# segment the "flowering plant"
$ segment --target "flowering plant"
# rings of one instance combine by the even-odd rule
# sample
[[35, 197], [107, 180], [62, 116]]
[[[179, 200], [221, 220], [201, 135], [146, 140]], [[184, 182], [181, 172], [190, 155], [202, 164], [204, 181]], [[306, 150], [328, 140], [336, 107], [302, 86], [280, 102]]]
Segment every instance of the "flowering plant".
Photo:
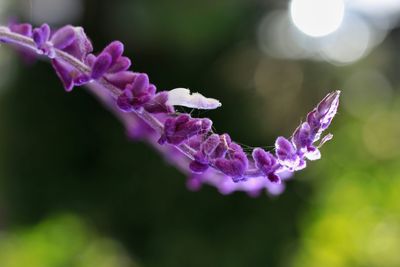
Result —
[[322, 137], [323, 131], [327, 129], [336, 113], [339, 103], [340, 91], [331, 92], [307, 115], [306, 121], [301, 123], [290, 138], [280, 137], [276, 139], [274, 152], [268, 152], [261, 148], [254, 148], [251, 154], [247, 154], [240, 145], [231, 140], [228, 134], [218, 134], [212, 131], [212, 121], [207, 118], [194, 118], [189, 114], [175, 112], [175, 106], [182, 106], [197, 109], [214, 109], [222, 106], [218, 100], [205, 97], [198, 93], [191, 93], [188, 89], [178, 88], [168, 91], [157, 91], [156, 86], [150, 83], [149, 78], [145, 73], [129, 71], [131, 60], [123, 55], [124, 45], [118, 41], [112, 42], [98, 54], [92, 54], [93, 46], [82, 28], [68, 25], [53, 32], [47, 24], [34, 28], [28, 24], [12, 24], [7, 27], [0, 25], [0, 41], [11, 45], [26, 53], [41, 55], [48, 58], [67, 92], [75, 86], [85, 85], [108, 108], [123, 122], [131, 138], [145, 140], [164, 155], [170, 162], [188, 175], [188, 188], [196, 190], [204, 183], [214, 185], [220, 192], [225, 194], [240, 190], [255, 195], [266, 189], [271, 194], [281, 193], [285, 187], [283, 181], [293, 173], [306, 167], [306, 160], [318, 160], [321, 156], [319, 149], [324, 143], [332, 138], [331, 133]]

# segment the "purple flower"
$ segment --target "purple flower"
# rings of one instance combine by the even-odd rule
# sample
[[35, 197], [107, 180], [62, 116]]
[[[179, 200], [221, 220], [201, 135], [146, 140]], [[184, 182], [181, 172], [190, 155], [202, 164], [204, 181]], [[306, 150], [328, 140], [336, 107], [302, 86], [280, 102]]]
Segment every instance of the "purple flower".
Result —
[[208, 137], [207, 137], [205, 141], [201, 143], [199, 147], [199, 151], [195, 154], [195, 160], [190, 163], [190, 169], [195, 173], [202, 173], [208, 169], [210, 162], [211, 161], [217, 158], [214, 152], [220, 144], [221, 142], [220, 136], [217, 134], [213, 134]]
[[75, 85], [77, 86], [86, 84], [89, 80], [89, 78], [87, 75], [83, 74], [75, 68], [62, 60], [57, 59], [53, 59], [51, 62], [54, 69], [57, 75], [60, 79], [66, 91], [69, 92], [72, 90]]
[[165, 121], [164, 128], [164, 132], [159, 140], [159, 144], [170, 143], [168, 144], [178, 145], [183, 143], [183, 142], [196, 135], [202, 135], [208, 133], [211, 129], [212, 124], [211, 120], [207, 119], [196, 119], [187, 114], [183, 114], [173, 118], [169, 118]]
[[[92, 44], [81, 27], [65, 26], [52, 33], [47, 23], [35, 29], [30, 24], [11, 24], [8, 28], [0, 26], [0, 42], [13, 44], [18, 49], [27, 49], [31, 52], [48, 57], [67, 91], [78, 85], [87, 85], [92, 93], [96, 95], [124, 124], [130, 138], [145, 140], [164, 155], [168, 161], [189, 175], [187, 186], [193, 190], [197, 190], [205, 183], [215, 186], [221, 193], [226, 194], [239, 190], [245, 191], [252, 196], [257, 196], [265, 189], [271, 194], [279, 194], [284, 190], [286, 181], [293, 172], [306, 168], [306, 160], [316, 160], [321, 158], [320, 147], [333, 137], [330, 133], [321, 138], [323, 131], [327, 129], [336, 113], [339, 103], [340, 92], [336, 91], [329, 94], [307, 115], [307, 119], [298, 126], [290, 138], [278, 137], [275, 143], [275, 153], [266, 151], [261, 148], [255, 148], [251, 154], [245, 152], [241, 146], [231, 140], [229, 134], [218, 134], [211, 131], [212, 121], [207, 118], [194, 118], [185, 113], [177, 114], [174, 109], [175, 105], [198, 109], [214, 109], [222, 105], [217, 99], [209, 98], [184, 88], [178, 88], [168, 91], [157, 92], [155, 85], [151, 84], [147, 74], [130, 71], [131, 60], [123, 55], [124, 47], [120, 41], [113, 41], [97, 55], [92, 54]], [[319, 144], [315, 144], [320, 139]]]
[[88, 64], [92, 69], [91, 77], [94, 79], [98, 79], [107, 74], [119, 74], [123, 72], [128, 70], [131, 65], [131, 61], [126, 57], [122, 56], [124, 49], [124, 47], [122, 43], [118, 41], [114, 41], [107, 46], [97, 57], [92, 54], [89, 55], [86, 60]]
[[319, 151], [318, 148], [313, 145], [313, 144], [315, 137], [312, 132], [312, 130], [310, 126], [307, 122], [304, 122], [296, 129], [294, 133], [292, 138], [292, 142], [295, 146], [297, 150], [299, 155], [304, 155], [307, 159], [311, 160], [315, 160], [320, 159], [321, 156]]
[[318, 104], [316, 108], [307, 115], [307, 121], [310, 125], [311, 131], [314, 135], [314, 142], [320, 139], [320, 134], [321, 136], [322, 131], [326, 130], [330, 124], [333, 118], [336, 114], [339, 103], [340, 91], [335, 91], [330, 93]]
[[255, 162], [257, 168], [259, 168], [270, 181], [274, 183], [280, 183], [281, 181], [280, 177], [276, 174], [276, 172], [280, 167], [278, 161], [271, 153], [267, 152], [260, 148], [257, 148], [253, 150], [252, 156]]
[[105, 80], [117, 88], [121, 90], [123, 90], [127, 87], [126, 86], [133, 83], [137, 75], [138, 74], [131, 71], [120, 71], [122, 72], [112, 73], [108, 73], [104, 76]]
[[306, 167], [306, 164], [304, 160], [299, 156], [295, 147], [290, 141], [283, 137], [278, 137], [275, 143], [276, 154], [279, 161], [282, 165], [292, 171], [295, 171], [300, 170]]
[[38, 49], [44, 54], [50, 57], [50, 58], [54, 58], [55, 56], [53, 48], [48, 42], [49, 42], [51, 32], [50, 28], [48, 24], [43, 24], [42, 26], [34, 29], [32, 35], [34, 41]]
[[217, 158], [214, 163], [216, 168], [226, 175], [230, 176], [234, 182], [246, 181], [247, 179], [244, 174], [248, 166], [248, 160], [246, 155], [241, 147], [235, 143], [231, 142], [224, 158]]
[[[83, 61], [86, 57], [93, 49], [92, 45], [81, 27], [75, 27], [67, 25], [54, 32], [51, 36], [50, 40], [46, 42], [46, 46], [49, 51], [52, 51], [52, 56], [48, 56], [51, 58], [55, 57], [53, 48], [64, 52], [78, 60]], [[90, 81], [89, 76], [81, 70], [79, 70], [73, 65], [64, 61], [64, 59], [58, 58], [53, 58], [52, 64], [58, 76], [61, 80], [66, 91], [71, 91], [75, 85], [83, 85]], [[40, 40], [46, 37], [43, 30], [37, 30], [37, 35], [41, 36], [35, 44], [40, 45]]]
[[87, 55], [93, 51], [93, 47], [91, 42], [84, 32], [83, 28], [79, 27], [75, 27], [70, 25], [68, 25], [56, 30], [50, 39], [50, 42], [53, 43], [54, 47], [66, 53], [83, 62], [84, 62]]
[[127, 84], [125, 88], [117, 100], [117, 104], [120, 109], [125, 112], [133, 112], [131, 111], [141, 108], [145, 104], [151, 100], [154, 96], [156, 92], [156, 87], [149, 83], [149, 77], [145, 74], [137, 74], [134, 78], [133, 83]]

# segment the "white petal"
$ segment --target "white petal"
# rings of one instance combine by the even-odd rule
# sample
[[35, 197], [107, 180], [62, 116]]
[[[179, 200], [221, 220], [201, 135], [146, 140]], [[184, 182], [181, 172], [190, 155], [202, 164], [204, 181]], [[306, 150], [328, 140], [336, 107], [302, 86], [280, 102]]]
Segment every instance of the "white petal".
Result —
[[178, 106], [182, 106], [191, 108], [202, 109], [215, 109], [221, 106], [221, 103], [217, 99], [209, 98], [205, 97], [199, 93], [193, 93], [191, 94], [189, 89], [181, 88], [176, 88], [168, 92], [168, 98], [167, 105]]
[[306, 158], [312, 161], [317, 160], [319, 160], [321, 158], [321, 154], [318, 148], [315, 149], [315, 150], [311, 152], [307, 152], [305, 155]]

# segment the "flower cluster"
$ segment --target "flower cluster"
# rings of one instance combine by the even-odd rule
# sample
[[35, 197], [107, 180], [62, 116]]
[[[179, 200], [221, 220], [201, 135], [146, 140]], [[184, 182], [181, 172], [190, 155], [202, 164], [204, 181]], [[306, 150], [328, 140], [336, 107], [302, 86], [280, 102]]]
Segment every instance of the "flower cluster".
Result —
[[[198, 93], [192, 93], [187, 89], [182, 88], [157, 92], [156, 86], [151, 83], [147, 74], [130, 71], [131, 60], [123, 55], [124, 47], [120, 41], [113, 41], [98, 54], [93, 54], [93, 46], [82, 28], [68, 25], [53, 32], [47, 24], [34, 28], [29, 24], [13, 24], [6, 27], [0, 25], [0, 41], [49, 58], [56, 73], [61, 80], [66, 91], [71, 91], [74, 86], [85, 85], [119, 117], [133, 136], [143, 138], [165, 155], [168, 160], [189, 175], [188, 188], [197, 189], [203, 183], [214, 185], [223, 193], [229, 193], [238, 190], [242, 190], [254, 195], [265, 189], [271, 193], [280, 193], [283, 189], [282, 181], [293, 173], [306, 167], [306, 160], [315, 160], [321, 157], [319, 147], [333, 137], [330, 133], [321, 139], [323, 132], [330, 124], [338, 108], [340, 91], [335, 91], [327, 95], [307, 116], [306, 121], [301, 123], [290, 138], [280, 137], [276, 139], [274, 151], [266, 151], [261, 148], [254, 148], [251, 154], [245, 153], [242, 147], [231, 140], [228, 134], [218, 134], [212, 131], [212, 121], [207, 118], [193, 118], [188, 114], [175, 112], [174, 105], [200, 109], [213, 109], [222, 106], [218, 100], [205, 97]], [[319, 145], [314, 144], [320, 140]]]

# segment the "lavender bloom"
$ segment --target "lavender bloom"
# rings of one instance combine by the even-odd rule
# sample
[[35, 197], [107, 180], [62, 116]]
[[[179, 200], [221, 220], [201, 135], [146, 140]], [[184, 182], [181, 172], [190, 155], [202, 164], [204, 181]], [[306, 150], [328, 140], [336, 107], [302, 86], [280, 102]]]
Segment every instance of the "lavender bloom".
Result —
[[131, 64], [129, 58], [122, 56], [124, 49], [124, 47], [122, 43], [118, 41], [114, 41], [107, 46], [97, 57], [91, 54], [87, 57], [87, 61], [88, 65], [92, 68], [92, 72], [91, 77], [94, 79], [98, 79], [104, 75], [108, 73], [108, 74], [112, 74], [122, 72], [128, 70]]
[[44, 24], [40, 27], [34, 29], [32, 35], [34, 41], [38, 49], [44, 54], [50, 57], [50, 58], [54, 58], [54, 51], [52, 50], [52, 46], [48, 44], [51, 32], [50, 28], [48, 24]]
[[242, 148], [238, 145], [232, 142], [229, 146], [229, 148], [224, 158], [219, 158], [215, 160], [215, 167], [219, 170], [226, 175], [231, 177], [234, 182], [246, 181], [247, 177], [245, 176], [245, 172], [248, 166], [248, 162], [247, 155], [244, 153]]
[[[78, 60], [83, 61], [93, 49], [92, 45], [81, 27], [75, 27], [67, 25], [54, 32], [48, 42], [46, 42], [47, 55], [51, 58], [53, 58], [52, 63], [57, 75], [61, 80], [66, 91], [71, 91], [74, 86], [84, 85], [90, 81], [88, 74], [82, 70], [78, 70], [74, 65], [67, 62], [63, 59], [54, 55], [54, 48], [64, 52]], [[37, 32], [38, 36], [43, 30]]]
[[117, 99], [117, 104], [120, 109], [125, 112], [132, 112], [132, 111], [140, 108], [154, 97], [156, 92], [156, 87], [149, 83], [149, 77], [145, 74], [137, 74], [133, 79], [132, 83], [127, 84], [125, 88], [122, 92]]
[[298, 153], [295, 147], [290, 141], [283, 137], [278, 137], [275, 143], [276, 153], [278, 159], [281, 164], [281, 165], [285, 167], [291, 171], [296, 171], [305, 168], [306, 163]]
[[159, 141], [160, 144], [168, 143], [171, 144], [178, 145], [192, 137], [196, 135], [201, 135], [205, 134], [211, 130], [212, 122], [208, 119], [197, 119], [191, 118], [191, 116], [187, 114], [182, 114], [175, 118], [169, 118], [165, 121], [164, 128], [164, 132], [160, 138]]
[[[195, 160], [191, 162], [189, 166], [192, 171], [192, 172], [200, 174], [204, 172], [209, 168], [209, 164], [215, 159], [222, 157], [223, 155], [222, 153], [216, 154], [215, 152], [218, 147], [221, 143], [221, 139], [219, 135], [217, 134], [211, 134], [205, 141], [199, 145], [199, 149], [197, 153], [195, 155]], [[228, 147], [226, 147], [227, 151]]]
[[198, 93], [192, 93], [187, 89], [179, 88], [168, 91], [157, 92], [155, 85], [151, 84], [147, 74], [130, 71], [131, 62], [129, 58], [123, 56], [124, 46], [120, 41], [113, 41], [97, 55], [92, 54], [93, 46], [82, 28], [68, 25], [52, 32], [46, 23], [35, 29], [29, 24], [12, 24], [8, 27], [0, 26], [0, 41], [31, 52], [48, 57], [67, 91], [71, 91], [74, 86], [85, 85], [109, 109], [124, 123], [128, 135], [133, 139], [145, 140], [166, 157], [169, 162], [189, 175], [187, 186], [193, 190], [198, 190], [203, 183], [215, 186], [221, 193], [226, 194], [236, 191], [245, 191], [251, 196], [258, 196], [264, 189], [271, 194], [279, 194], [284, 190], [286, 181], [294, 172], [306, 168], [306, 160], [316, 160], [321, 158], [320, 147], [333, 137], [330, 133], [321, 138], [323, 131], [327, 129], [336, 113], [339, 103], [340, 91], [335, 91], [327, 95], [307, 116], [306, 121], [300, 124], [290, 138], [278, 137], [275, 143], [275, 153], [266, 151], [261, 148], [256, 148], [248, 155], [240, 145], [232, 141], [228, 134], [219, 134], [212, 132], [212, 121], [207, 118], [194, 118], [187, 114], [177, 114], [173, 106], [182, 106], [199, 109], [212, 109], [222, 106], [218, 100], [205, 97]]
[[277, 170], [281, 167], [278, 163], [278, 161], [271, 153], [267, 152], [260, 148], [256, 148], [255, 150], [254, 148], [252, 155], [256, 165], [256, 167], [260, 169], [267, 177], [271, 182], [276, 183], [280, 183], [281, 181], [280, 177], [276, 174]]
[[59, 29], [53, 33], [49, 43], [53, 44], [53, 47], [62, 51], [70, 55], [80, 61], [84, 62], [89, 53], [93, 52], [93, 47], [91, 42], [86, 35], [82, 27], [76, 27], [68, 25]]

